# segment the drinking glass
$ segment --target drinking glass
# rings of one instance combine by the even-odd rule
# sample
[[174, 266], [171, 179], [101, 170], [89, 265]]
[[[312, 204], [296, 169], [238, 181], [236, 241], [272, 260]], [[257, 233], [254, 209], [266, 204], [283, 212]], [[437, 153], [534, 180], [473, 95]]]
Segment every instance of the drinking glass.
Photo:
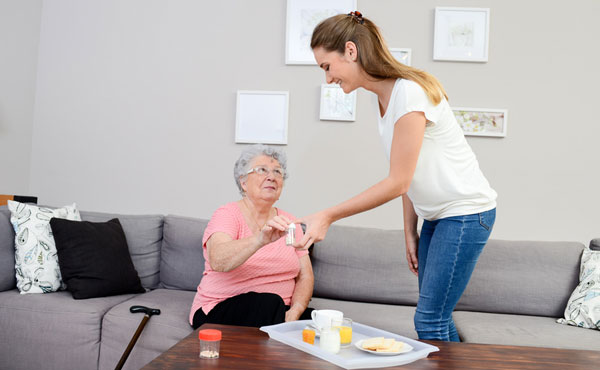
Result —
[[340, 319], [333, 319], [331, 324], [339, 329], [340, 337], [340, 344], [342, 348], [346, 348], [350, 346], [352, 342], [352, 325], [353, 321], [349, 318], [344, 318]]

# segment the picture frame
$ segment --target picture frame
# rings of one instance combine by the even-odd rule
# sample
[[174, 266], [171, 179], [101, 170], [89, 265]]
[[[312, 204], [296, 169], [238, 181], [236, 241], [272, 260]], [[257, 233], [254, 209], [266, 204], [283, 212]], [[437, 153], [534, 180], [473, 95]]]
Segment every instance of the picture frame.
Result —
[[238, 90], [236, 102], [236, 118], [235, 141], [237, 143], [287, 144], [289, 108], [289, 91], [258, 91]]
[[408, 66], [411, 66], [411, 56], [412, 52], [411, 48], [389, 48], [390, 53], [400, 62]]
[[441, 61], [488, 62], [490, 8], [435, 7], [434, 44], [433, 59]]
[[478, 136], [501, 137], [506, 137], [507, 133], [508, 111], [504, 109], [470, 108], [464, 107], [454, 107], [452, 109], [458, 123], [461, 127], [465, 136]]
[[342, 88], [336, 84], [322, 84], [321, 87], [320, 112], [320, 120], [347, 121], [355, 121], [356, 111], [356, 90], [351, 92], [350, 94], [345, 94]]
[[313, 30], [319, 22], [331, 16], [338, 14], [347, 14], [352, 11], [356, 10], [357, 5], [356, 0], [287, 0], [286, 21], [286, 38], [285, 65], [317, 65], [310, 47], [310, 42]]

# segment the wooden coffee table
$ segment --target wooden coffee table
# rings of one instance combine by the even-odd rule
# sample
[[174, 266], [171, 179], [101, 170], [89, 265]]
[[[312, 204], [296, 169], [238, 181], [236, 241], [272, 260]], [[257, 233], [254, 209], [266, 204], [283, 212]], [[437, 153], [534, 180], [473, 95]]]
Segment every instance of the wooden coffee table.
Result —
[[[220, 359], [200, 359], [198, 335], [197, 330], [145, 366], [143, 370], [187, 369], [336, 369], [340, 367], [270, 338], [267, 334], [256, 328], [206, 324], [201, 329], [211, 328], [221, 330], [223, 335], [220, 350]], [[431, 353], [428, 357], [402, 366], [385, 368], [410, 370], [419, 369], [458, 369], [462, 370], [479, 369], [516, 369], [521, 370], [534, 369], [547, 370], [596, 369], [600, 367], [600, 351], [571, 350], [531, 347], [424, 341], [438, 347], [441, 351]]]

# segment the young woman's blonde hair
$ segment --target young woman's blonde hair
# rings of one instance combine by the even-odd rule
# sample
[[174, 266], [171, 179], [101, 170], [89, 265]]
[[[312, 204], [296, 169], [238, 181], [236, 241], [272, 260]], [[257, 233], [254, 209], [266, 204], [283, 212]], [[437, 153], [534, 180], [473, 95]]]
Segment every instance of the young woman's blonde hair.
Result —
[[436, 105], [440, 103], [443, 97], [448, 98], [443, 86], [434, 76], [424, 71], [402, 64], [392, 56], [377, 26], [358, 12], [353, 12], [349, 14], [339, 14], [326, 19], [317, 25], [312, 34], [311, 49], [322, 47], [328, 52], [335, 51], [344, 54], [346, 42], [352, 41], [358, 49], [358, 61], [366, 73], [375, 79], [400, 78], [414, 81], [422, 87], [431, 101]]

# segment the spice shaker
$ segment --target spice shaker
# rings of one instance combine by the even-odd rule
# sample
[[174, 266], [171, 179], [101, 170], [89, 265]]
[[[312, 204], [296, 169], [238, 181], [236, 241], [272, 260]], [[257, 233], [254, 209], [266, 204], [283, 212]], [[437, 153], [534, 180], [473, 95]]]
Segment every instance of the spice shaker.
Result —
[[222, 336], [221, 331], [214, 329], [205, 329], [199, 331], [200, 352], [199, 357], [202, 358], [218, 358], [220, 349], [220, 343]]
[[291, 223], [288, 227], [287, 231], [286, 240], [286, 245], [289, 246], [293, 245], [295, 242], [295, 230], [296, 228], [295, 223]]

